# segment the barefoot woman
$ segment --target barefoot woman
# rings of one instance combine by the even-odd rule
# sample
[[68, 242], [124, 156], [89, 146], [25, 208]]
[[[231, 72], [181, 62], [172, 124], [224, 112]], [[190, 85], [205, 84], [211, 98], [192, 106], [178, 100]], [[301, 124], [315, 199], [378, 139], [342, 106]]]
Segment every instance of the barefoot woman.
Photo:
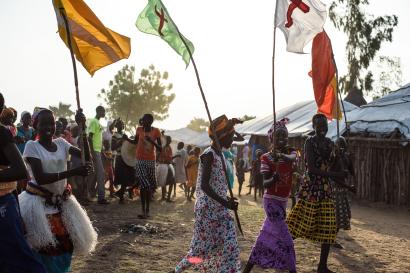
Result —
[[333, 143], [330, 139], [326, 137], [328, 126], [326, 117], [322, 114], [316, 114], [312, 119], [313, 127], [315, 131], [315, 135], [307, 139], [305, 145], [305, 152], [306, 174], [299, 193], [299, 199], [296, 205], [292, 210], [287, 219], [290, 232], [294, 238], [305, 238], [317, 243], [321, 243], [321, 251], [319, 264], [317, 270], [318, 273], [333, 273], [327, 268], [327, 263], [330, 247], [335, 241], [337, 231], [335, 215], [335, 208], [330, 180], [336, 178], [345, 176], [345, 172], [335, 172], [329, 171], [331, 161], [333, 147]]

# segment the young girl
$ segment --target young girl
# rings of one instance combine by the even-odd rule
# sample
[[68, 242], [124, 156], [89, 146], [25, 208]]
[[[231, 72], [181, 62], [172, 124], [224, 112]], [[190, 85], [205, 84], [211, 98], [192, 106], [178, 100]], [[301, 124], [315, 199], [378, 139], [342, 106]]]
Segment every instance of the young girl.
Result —
[[187, 180], [188, 178], [187, 187], [188, 194], [187, 199], [188, 201], [192, 201], [192, 200], [194, 193], [198, 175], [199, 161], [200, 149], [199, 147], [195, 147], [192, 155], [189, 156], [188, 159], [186, 166], [187, 174]]
[[[196, 189], [196, 201], [194, 209], [195, 215], [195, 223], [193, 235], [188, 253], [180, 262], [172, 272], [180, 273], [192, 266], [196, 269], [209, 273], [236, 273], [240, 272], [240, 267], [239, 248], [237, 240], [234, 220], [228, 210], [237, 210], [238, 204], [236, 201], [226, 198], [228, 187], [223, 165], [225, 161], [221, 152], [216, 149], [215, 142], [213, 142], [211, 147], [207, 148], [200, 157], [200, 161], [198, 179]], [[222, 147], [229, 148], [233, 142], [234, 130], [234, 122], [223, 115], [214, 120], [212, 124], [216, 131], [214, 132]], [[210, 137], [213, 138], [213, 134], [209, 132]]]
[[160, 151], [162, 150], [161, 143], [161, 135], [160, 130], [151, 126], [154, 120], [152, 114], [144, 114], [142, 121], [142, 126], [138, 127], [136, 132], [137, 150], [137, 158], [136, 171], [140, 186], [142, 209], [142, 213], [138, 217], [142, 219], [145, 219], [149, 217], [150, 201], [152, 193], [156, 188], [156, 169], [155, 171], [156, 149]]
[[[30, 180], [25, 191], [19, 195], [22, 217], [27, 230], [26, 236], [37, 257], [44, 265], [49, 273], [61, 273], [70, 271], [71, 262], [73, 251], [77, 254], [87, 254], [94, 250], [97, 240], [97, 235], [86, 213], [71, 193], [71, 189], [67, 185], [67, 178], [75, 176], [86, 176], [92, 173], [92, 165], [89, 163], [67, 171], [67, 160], [69, 153], [73, 156], [81, 157], [81, 151], [77, 148], [72, 146], [62, 138], [52, 139], [55, 132], [55, 119], [53, 113], [47, 109], [41, 109], [34, 120], [34, 128], [38, 131], [39, 141], [28, 141], [23, 156], [29, 167]], [[79, 113], [75, 119], [84, 126], [86, 117]], [[88, 145], [85, 145], [86, 155], [88, 155]], [[85, 159], [90, 160], [89, 156]]]
[[[348, 195], [349, 195], [348, 191], [355, 193], [356, 191], [355, 186], [346, 184], [346, 178], [336, 178], [333, 185], [334, 189], [335, 209], [336, 220], [337, 230], [350, 230], [351, 228], [350, 222], [351, 218], [351, 212], [349, 200]], [[344, 137], [340, 137], [336, 140], [335, 151], [335, 159], [331, 170], [336, 171], [340, 170], [348, 172], [352, 176], [354, 177], [354, 168], [351, 160], [349, 155], [346, 150], [347, 146], [346, 141]], [[333, 246], [337, 248], [342, 249], [343, 247], [340, 243], [336, 242]]]
[[[4, 125], [0, 123], [0, 272], [27, 273], [46, 273], [46, 271], [40, 262], [36, 260], [24, 236], [23, 227], [19, 211], [17, 199], [15, 195], [17, 184], [16, 180], [22, 179], [26, 179], [26, 171], [22, 157], [14, 142], [14, 139], [11, 133]], [[4, 98], [0, 92], [0, 116], [4, 106]]]
[[317, 243], [321, 243], [321, 250], [320, 259], [317, 270], [318, 273], [333, 273], [327, 268], [327, 263], [330, 247], [335, 241], [337, 231], [333, 195], [330, 179], [340, 178], [344, 178], [346, 174], [342, 171], [336, 172], [329, 170], [332, 159], [333, 142], [326, 137], [328, 126], [326, 117], [322, 114], [316, 114], [312, 119], [313, 128], [315, 129], [315, 135], [307, 139], [305, 145], [305, 155], [306, 173], [299, 192], [299, 199], [289, 215], [287, 221], [291, 233], [294, 238], [305, 238]]
[[[164, 136], [165, 140], [165, 145], [162, 149], [158, 156], [157, 177], [158, 186], [161, 187], [162, 194], [161, 201], [170, 200], [170, 196], [172, 191], [173, 183], [168, 183], [169, 177], [169, 171], [173, 176], [174, 170], [172, 163], [173, 158], [172, 149], [170, 145], [172, 141], [171, 136]], [[166, 185], [169, 185], [169, 190], [167, 195]]]
[[259, 235], [253, 248], [247, 264], [243, 272], [249, 273], [255, 264], [264, 268], [271, 268], [279, 270], [286, 270], [292, 273], [296, 273], [296, 261], [293, 241], [288, 229], [286, 222], [286, 210], [288, 198], [290, 194], [292, 186], [292, 176], [297, 155], [295, 149], [287, 146], [288, 132], [286, 127], [287, 119], [283, 119], [272, 126], [268, 133], [269, 138], [271, 143], [275, 143], [275, 150], [261, 156], [261, 172], [263, 176], [263, 184], [266, 189], [264, 196], [264, 206], [266, 217]]
[[238, 184], [238, 196], [241, 196], [241, 192], [243, 183], [245, 180], [245, 163], [243, 159], [241, 158], [240, 157], [237, 161], [236, 166], [236, 173]]

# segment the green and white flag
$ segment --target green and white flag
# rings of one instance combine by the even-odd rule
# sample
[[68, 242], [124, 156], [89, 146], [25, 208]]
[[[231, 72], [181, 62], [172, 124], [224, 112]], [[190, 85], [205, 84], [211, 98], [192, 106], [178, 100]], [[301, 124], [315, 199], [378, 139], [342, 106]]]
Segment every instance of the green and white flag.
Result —
[[[170, 16], [167, 10], [163, 4], [161, 0], [148, 0], [148, 4], [139, 16], [136, 22], [136, 26], [140, 31], [145, 33], [154, 35], [159, 36], [165, 41], [180, 55], [181, 55], [187, 66], [188, 66], [190, 61], [190, 57], [189, 53], [180, 36], [176, 26]], [[193, 55], [194, 47], [192, 43], [181, 34], [183, 38], [188, 46]]]

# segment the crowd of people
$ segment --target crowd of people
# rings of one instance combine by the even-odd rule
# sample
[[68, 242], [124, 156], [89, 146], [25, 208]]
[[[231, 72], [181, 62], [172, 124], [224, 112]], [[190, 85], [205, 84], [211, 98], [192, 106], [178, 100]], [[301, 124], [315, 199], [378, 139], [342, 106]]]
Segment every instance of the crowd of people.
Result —
[[[171, 148], [172, 138], [153, 126], [154, 118], [150, 113], [142, 116], [133, 136], [126, 135], [124, 122], [119, 118], [107, 123], [106, 129], [102, 126], [101, 119], [105, 118], [105, 107], [98, 106], [94, 117], [88, 121], [81, 111], [77, 111], [74, 121], [68, 121], [66, 116], [56, 119], [53, 112], [45, 108], [36, 108], [33, 113], [23, 112], [16, 127], [17, 111], [5, 105], [4, 98], [0, 93], [0, 239], [0, 272], [69, 272], [73, 253], [88, 254], [95, 249], [98, 237], [84, 207], [93, 202], [105, 207], [116, 198], [121, 205], [138, 194], [141, 204], [140, 220], [150, 218], [150, 207], [152, 199], [158, 194], [161, 202], [175, 202], [177, 187], [181, 189], [188, 203], [195, 199], [194, 211], [195, 219], [193, 235], [188, 253], [171, 272], [181, 272], [191, 267], [209, 272], [241, 272], [240, 253], [234, 220], [229, 211], [238, 209], [238, 199], [227, 197], [228, 188], [233, 188], [236, 174], [239, 198], [245, 179], [245, 173], [250, 172], [248, 195], [254, 189], [254, 198], [262, 197], [266, 218], [243, 272], [250, 273], [254, 266], [296, 272], [296, 255], [293, 242], [297, 238], [304, 238], [322, 244], [317, 273], [329, 273], [327, 261], [331, 245], [336, 245], [336, 236], [339, 229], [350, 229], [350, 210], [347, 192], [356, 190], [346, 183], [346, 176], [355, 174], [345, 148], [347, 143], [341, 137], [335, 144], [326, 137], [327, 121], [325, 116], [317, 113], [312, 120], [316, 135], [307, 139], [305, 146], [305, 174], [297, 168], [300, 153], [288, 145], [287, 139], [286, 118], [274, 124], [267, 134], [273, 148], [265, 151], [256, 148], [254, 160], [249, 160], [250, 148], [246, 144], [240, 154], [232, 153], [231, 147], [233, 142], [239, 135], [233, 127], [240, 121], [221, 116], [212, 121], [209, 131], [211, 145], [204, 150], [179, 142], [175, 151]], [[292, 208], [290, 214], [286, 215], [288, 197], [292, 197]]]

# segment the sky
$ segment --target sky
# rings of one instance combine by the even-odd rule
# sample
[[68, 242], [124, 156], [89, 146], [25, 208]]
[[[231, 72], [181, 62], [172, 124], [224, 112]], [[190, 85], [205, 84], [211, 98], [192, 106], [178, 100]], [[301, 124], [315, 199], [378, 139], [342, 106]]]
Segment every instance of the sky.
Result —
[[[173, 0], [162, 0], [181, 32], [196, 45], [194, 55], [212, 116], [216, 117], [224, 113], [229, 117], [239, 117], [245, 115], [264, 116], [272, 113], [272, 60], [273, 26], [275, 0], [246, 1], [242, 0]], [[36, 105], [46, 107], [62, 102], [76, 105], [72, 67], [69, 51], [58, 35], [56, 19], [51, 0], [47, 1], [19, 0], [10, 1], [0, 0], [0, 91], [5, 97], [7, 105], [12, 106], [20, 112], [24, 110], [32, 111]], [[176, 98], [171, 105], [168, 119], [153, 124], [159, 128], [174, 129], [185, 127], [193, 117], [207, 118], [200, 94], [192, 65], [187, 68], [179, 55], [158, 37], [139, 32], [135, 26], [135, 21], [146, 4], [147, 0], [85, 0], [87, 4], [107, 27], [131, 38], [132, 50], [130, 57], [97, 71], [93, 77], [77, 62], [82, 107], [89, 118], [95, 114], [95, 107], [104, 103], [97, 95], [124, 65], [135, 65], [137, 72], [151, 64], [161, 71], [168, 71]], [[308, 74], [311, 64], [311, 54], [296, 54], [286, 52], [286, 44], [283, 34], [278, 30], [276, 35], [275, 80], [277, 109], [302, 101], [314, 99], [311, 79]], [[393, 43], [383, 43], [380, 55], [400, 57], [403, 74], [403, 84], [410, 82], [410, 55], [407, 50], [410, 46], [410, 37], [408, 33], [410, 0], [372, 0], [368, 12], [377, 15], [396, 14], [399, 19], [399, 26], [394, 30]], [[346, 39], [343, 33], [333, 28], [328, 19], [324, 27], [331, 39], [340, 76], [346, 72], [345, 47]], [[331, 0], [322, 0], [325, 5], [330, 6]], [[306, 45], [305, 52], [309, 53], [311, 45]]]

